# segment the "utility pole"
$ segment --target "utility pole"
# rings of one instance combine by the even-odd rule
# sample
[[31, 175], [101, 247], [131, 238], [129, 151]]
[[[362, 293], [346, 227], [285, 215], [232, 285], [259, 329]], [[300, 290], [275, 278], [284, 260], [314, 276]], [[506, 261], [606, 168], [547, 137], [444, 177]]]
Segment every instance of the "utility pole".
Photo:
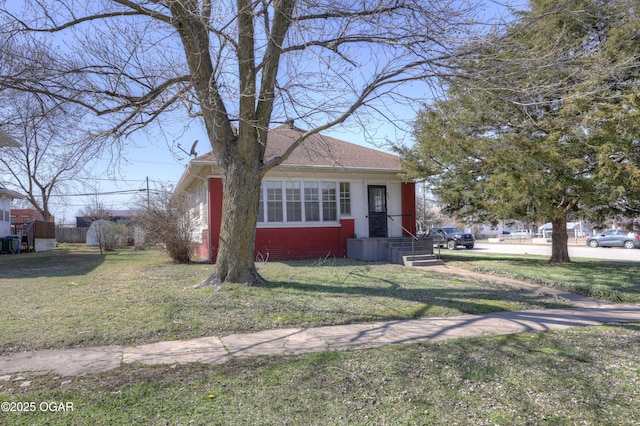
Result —
[[149, 180], [147, 175], [146, 179], [146, 183], [147, 201], [147, 206], [149, 210], [150, 208], [150, 199], [149, 184]]

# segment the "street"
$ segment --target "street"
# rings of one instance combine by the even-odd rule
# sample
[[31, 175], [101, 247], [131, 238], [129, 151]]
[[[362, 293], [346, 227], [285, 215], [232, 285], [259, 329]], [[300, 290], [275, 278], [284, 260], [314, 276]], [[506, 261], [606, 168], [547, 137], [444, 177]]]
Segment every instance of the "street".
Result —
[[[640, 261], [640, 249], [610, 248], [592, 248], [585, 246], [569, 244], [569, 256], [572, 258], [590, 258], [614, 260], [623, 260]], [[476, 243], [473, 251], [483, 251], [489, 253], [527, 254], [551, 256], [551, 245], [537, 244], [492, 243]], [[461, 248], [457, 250], [465, 250]]]

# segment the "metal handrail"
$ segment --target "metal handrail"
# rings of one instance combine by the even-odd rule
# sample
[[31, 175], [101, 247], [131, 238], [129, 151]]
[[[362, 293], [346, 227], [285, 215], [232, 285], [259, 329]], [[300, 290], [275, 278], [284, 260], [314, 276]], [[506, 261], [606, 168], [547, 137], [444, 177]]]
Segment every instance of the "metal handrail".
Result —
[[[399, 222], [400, 228], [412, 237], [411, 242], [412, 243], [411, 248], [411, 252], [412, 262], [415, 256], [415, 246], [414, 248], [415, 243], [418, 239], [418, 237], [411, 232], [411, 231], [407, 229], [400, 223]], [[410, 214], [392, 215], [388, 215], [387, 213], [387, 217], [393, 221], [395, 223], [399, 223], [391, 216], [400, 216], [402, 217], [407, 216], [414, 217], [414, 216]]]
[[[395, 219], [393, 219], [394, 215], [396, 217], [403, 217], [408, 216], [414, 219], [415, 220], [416, 219], [414, 215], [410, 214], [389, 215], [387, 213], [387, 217], [393, 221], [397, 223]], [[400, 223], [401, 224], [399, 224], [403, 231], [410, 235], [413, 239], [418, 240], [419, 238], [406, 228]]]

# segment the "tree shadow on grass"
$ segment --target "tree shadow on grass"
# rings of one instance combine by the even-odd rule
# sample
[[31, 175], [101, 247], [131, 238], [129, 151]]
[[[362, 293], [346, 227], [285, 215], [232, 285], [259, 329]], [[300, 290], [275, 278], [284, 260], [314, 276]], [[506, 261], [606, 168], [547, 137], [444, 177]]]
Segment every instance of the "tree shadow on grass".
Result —
[[45, 252], [31, 253], [25, 253], [0, 256], [0, 280], [47, 277], [58, 277], [84, 275], [89, 273], [104, 263], [106, 256], [93, 249], [81, 250], [75, 249], [57, 248], [54, 250]]
[[[518, 306], [526, 305], [538, 309], [552, 309], [569, 307], [568, 303], [555, 302], [546, 295], [532, 292], [527, 290], [503, 286], [491, 288], [461, 289], [454, 286], [434, 288], [414, 288], [406, 287], [390, 279], [375, 279], [385, 285], [374, 285], [370, 286], [350, 285], [317, 284], [285, 281], [271, 281], [266, 286], [270, 288], [283, 288], [297, 292], [313, 294], [318, 297], [349, 296], [356, 296], [375, 299], [392, 299], [424, 305], [412, 311], [414, 319], [428, 314], [431, 307], [436, 306], [457, 311], [466, 314], [483, 314], [506, 311], [505, 302]], [[380, 318], [386, 320], [403, 319], [407, 317], [400, 315]], [[372, 280], [371, 276], [366, 279]]]

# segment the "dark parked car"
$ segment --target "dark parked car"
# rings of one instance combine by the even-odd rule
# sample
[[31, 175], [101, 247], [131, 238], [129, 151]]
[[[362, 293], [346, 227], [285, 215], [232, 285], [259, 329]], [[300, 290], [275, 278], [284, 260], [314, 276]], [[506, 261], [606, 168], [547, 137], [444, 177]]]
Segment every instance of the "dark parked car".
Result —
[[458, 246], [463, 246], [470, 250], [474, 247], [475, 239], [473, 233], [466, 233], [455, 227], [436, 227], [429, 230], [427, 237], [432, 238], [434, 242], [434, 245], [441, 247], [446, 246], [448, 249], [453, 250]]
[[624, 247], [629, 249], [640, 248], [640, 232], [631, 232], [623, 230], [610, 230], [600, 234], [590, 237], [586, 240], [586, 244], [591, 247]]

